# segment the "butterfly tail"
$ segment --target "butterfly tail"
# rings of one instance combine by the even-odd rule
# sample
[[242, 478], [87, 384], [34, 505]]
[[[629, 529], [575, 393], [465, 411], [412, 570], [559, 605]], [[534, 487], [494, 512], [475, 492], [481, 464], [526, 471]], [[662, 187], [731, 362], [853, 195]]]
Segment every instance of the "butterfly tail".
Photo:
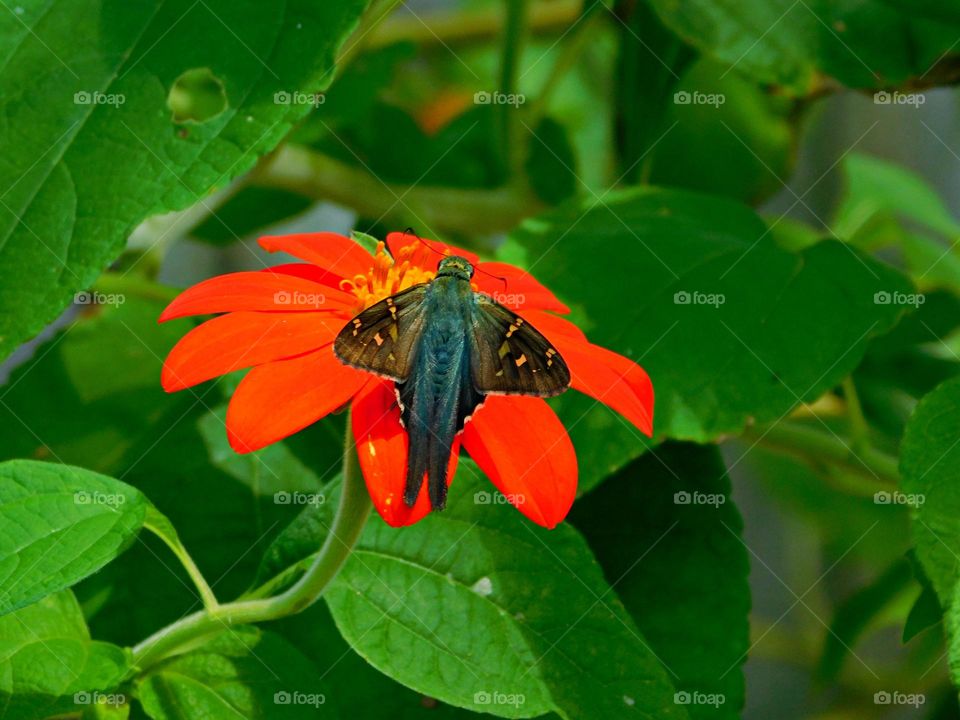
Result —
[[430, 433], [428, 412], [429, 408], [419, 403], [415, 386], [416, 379], [397, 386], [403, 421], [408, 437], [407, 469], [404, 502], [409, 508], [414, 505], [418, 497], [426, 474]]

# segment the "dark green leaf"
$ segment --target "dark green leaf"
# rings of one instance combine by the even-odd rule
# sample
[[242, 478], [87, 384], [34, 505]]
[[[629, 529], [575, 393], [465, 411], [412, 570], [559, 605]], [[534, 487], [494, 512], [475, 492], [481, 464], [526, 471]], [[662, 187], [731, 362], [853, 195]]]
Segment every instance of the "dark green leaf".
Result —
[[744, 701], [744, 678], [740, 667], [746, 658], [749, 640], [748, 613], [750, 608], [749, 567], [746, 547], [741, 539], [742, 521], [732, 500], [725, 466], [716, 448], [669, 443], [629, 465], [576, 504], [570, 519], [584, 534], [610, 582], [655, 653], [673, 674], [677, 690], [693, 700], [687, 708], [692, 718], [739, 718]]

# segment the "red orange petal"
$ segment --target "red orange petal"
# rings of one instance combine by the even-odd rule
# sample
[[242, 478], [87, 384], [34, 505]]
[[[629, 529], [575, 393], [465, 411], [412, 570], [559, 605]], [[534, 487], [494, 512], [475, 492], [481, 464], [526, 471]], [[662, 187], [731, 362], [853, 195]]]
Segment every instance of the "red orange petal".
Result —
[[[360, 466], [374, 506], [385, 521], [394, 528], [409, 525], [419, 521], [430, 512], [430, 504], [425, 481], [414, 507], [408, 507], [403, 500], [407, 469], [408, 437], [400, 422], [400, 414], [392, 381], [371, 380], [358, 394], [352, 406], [352, 424]], [[448, 480], [452, 481], [456, 470], [459, 453], [459, 441], [455, 441], [448, 472]]]
[[335, 357], [331, 345], [304, 355], [260, 365], [250, 370], [240, 383], [229, 404], [226, 423], [229, 441], [234, 450], [242, 453], [256, 450], [291, 435], [344, 405], [356, 394], [368, 379], [370, 375], [344, 365]]
[[240, 369], [302, 354], [331, 343], [345, 323], [345, 319], [326, 313], [274, 313], [236, 312], [214, 318], [193, 329], [182, 338], [170, 352], [164, 364], [161, 377], [162, 386], [169, 392], [181, 390], [212, 378]]
[[577, 485], [577, 461], [572, 443], [563, 425], [546, 402], [540, 398], [512, 396], [490, 396], [467, 424], [463, 434], [463, 443], [469, 454], [506, 498], [531, 520], [551, 529], [565, 518], [575, 498]]
[[498, 262], [482, 262], [477, 265], [473, 281], [479, 291], [488, 295], [498, 302], [516, 311], [523, 309], [537, 309], [565, 313], [569, 313], [569, 308], [550, 291], [525, 270], [510, 264]]
[[647, 436], [653, 436], [654, 389], [649, 377], [642, 367], [625, 357], [599, 346], [589, 343], [577, 327], [568, 321], [542, 312], [524, 312], [524, 317], [550, 340], [568, 365], [572, 378], [572, 387], [598, 400], [621, 414]]
[[167, 306], [159, 318], [160, 322], [192, 315], [241, 311], [285, 312], [302, 311], [337, 312], [350, 318], [355, 310], [356, 300], [352, 294], [285, 273], [263, 272], [239, 272], [214, 277], [197, 284], [185, 290]]
[[321, 232], [278, 236], [265, 236], [260, 238], [258, 242], [268, 252], [282, 251], [313, 264], [325, 270], [347, 278], [366, 273], [372, 266], [372, 257], [365, 249], [350, 238], [335, 233]]

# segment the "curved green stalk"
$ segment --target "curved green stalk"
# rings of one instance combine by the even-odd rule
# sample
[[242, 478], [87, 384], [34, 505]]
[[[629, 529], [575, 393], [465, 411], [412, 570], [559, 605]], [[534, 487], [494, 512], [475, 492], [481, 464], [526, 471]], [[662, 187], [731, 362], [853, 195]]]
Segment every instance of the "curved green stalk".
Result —
[[347, 438], [343, 464], [343, 483], [339, 506], [329, 533], [319, 552], [308, 569], [296, 584], [277, 596], [262, 599], [242, 600], [195, 612], [162, 629], [133, 648], [133, 665], [139, 672], [203, 637], [234, 625], [268, 621], [294, 614], [307, 608], [319, 598], [350, 555], [368, 518], [371, 504], [360, 470], [348, 423]]

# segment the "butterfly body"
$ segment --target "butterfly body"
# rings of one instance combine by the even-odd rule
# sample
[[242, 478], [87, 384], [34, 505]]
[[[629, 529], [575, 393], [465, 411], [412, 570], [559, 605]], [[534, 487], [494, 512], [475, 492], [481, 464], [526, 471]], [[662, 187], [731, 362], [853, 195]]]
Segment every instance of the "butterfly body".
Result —
[[473, 267], [466, 259], [453, 256], [441, 260], [436, 277], [431, 282], [411, 287], [368, 308], [345, 326], [334, 343], [335, 354], [345, 363], [395, 380], [402, 421], [409, 438], [405, 504], [413, 506], [426, 476], [432, 508], [443, 509], [446, 500], [447, 472], [454, 439], [488, 394], [524, 394], [544, 397], [559, 394], [569, 386], [571, 376], [563, 360], [540, 333], [511, 311], [472, 289]]

